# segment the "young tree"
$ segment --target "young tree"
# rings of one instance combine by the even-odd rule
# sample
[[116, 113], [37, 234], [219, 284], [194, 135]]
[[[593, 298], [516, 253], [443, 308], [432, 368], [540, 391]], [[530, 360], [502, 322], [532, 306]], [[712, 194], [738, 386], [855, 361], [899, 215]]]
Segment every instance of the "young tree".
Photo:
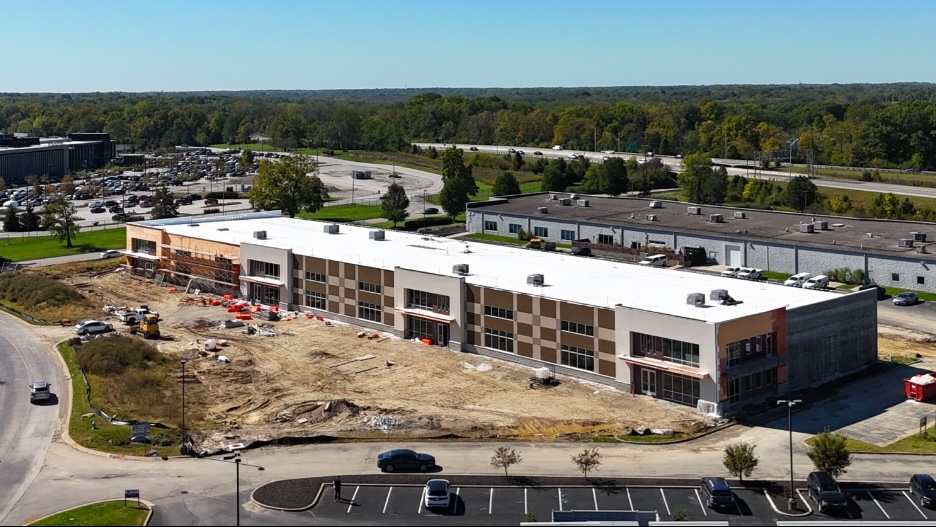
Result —
[[387, 189], [384, 195], [380, 198], [383, 217], [393, 222], [393, 227], [396, 228], [398, 222], [404, 221], [409, 214], [407, 210], [410, 204], [410, 200], [407, 196], [403, 187], [397, 183], [392, 183]]
[[515, 195], [521, 193], [519, 184], [515, 176], [510, 172], [505, 171], [496, 178], [492, 190], [492, 195], [497, 196]]
[[523, 168], [525, 162], [523, 156], [517, 151], [512, 158], [512, 165], [514, 170], [518, 171]]
[[505, 477], [509, 477], [508, 472], [508, 468], [513, 465], [518, 464], [522, 462], [522, 458], [520, 453], [514, 449], [504, 446], [500, 446], [495, 451], [491, 459], [491, 464], [496, 467], [505, 469]]
[[246, 148], [242, 153], [242, 154], [239, 160], [239, 165], [243, 168], [248, 168], [252, 166], [254, 162], [254, 156], [252, 151]]
[[67, 174], [63, 176], [59, 190], [63, 193], [67, 195], [74, 194], [76, 186], [74, 182], [74, 178], [71, 174]]
[[254, 184], [248, 195], [251, 205], [257, 210], [280, 210], [292, 219], [302, 210], [314, 212], [320, 209], [329, 196], [327, 190], [318, 176], [310, 175], [318, 166], [309, 156], [296, 154], [284, 157], [277, 162], [261, 161], [259, 173], [254, 179]]
[[728, 445], [725, 449], [723, 459], [723, 463], [728, 472], [743, 481], [743, 477], [750, 477], [753, 471], [759, 464], [759, 459], [754, 455], [755, 445], [744, 443], [739, 443], [734, 445]]
[[567, 186], [565, 173], [566, 163], [561, 160], [550, 160], [543, 172], [542, 187], [543, 191], [564, 191]]
[[3, 230], [6, 232], [21, 232], [21, 227], [20, 220], [17, 214], [17, 209], [11, 206], [6, 208], [3, 224]]
[[846, 468], [851, 464], [851, 454], [846, 445], [846, 437], [840, 434], [826, 431], [815, 436], [813, 447], [808, 449], [807, 454], [813, 463], [816, 470], [827, 472], [833, 477], [837, 477], [847, 472]]
[[443, 209], [453, 218], [458, 214], [464, 211], [471, 195], [477, 194], [478, 190], [477, 184], [472, 175], [472, 168], [463, 162], [463, 151], [453, 146], [443, 151], [442, 155], [442, 170], [443, 188], [440, 194], [440, 203]]
[[80, 226], [76, 222], [81, 219], [76, 215], [76, 208], [72, 203], [64, 199], [64, 196], [59, 195], [50, 202], [46, 204], [43, 211], [41, 224], [43, 228], [49, 231], [60, 239], [66, 241], [66, 247], [73, 248], [72, 240], [80, 230]]
[[41, 219], [35, 211], [33, 205], [27, 204], [24, 211], [21, 215], [19, 221], [21, 231], [37, 231], [40, 229]]
[[152, 219], [174, 218], [179, 214], [172, 195], [165, 186], [156, 190], [153, 195], [153, 206], [151, 212]]
[[582, 472], [586, 479], [588, 472], [597, 470], [601, 463], [601, 455], [597, 448], [586, 448], [580, 453], [570, 458]]

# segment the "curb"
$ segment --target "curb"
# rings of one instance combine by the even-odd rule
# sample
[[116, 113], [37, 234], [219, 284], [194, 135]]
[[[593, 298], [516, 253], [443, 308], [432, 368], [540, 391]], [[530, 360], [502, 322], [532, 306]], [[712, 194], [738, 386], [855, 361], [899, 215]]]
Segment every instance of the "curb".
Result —
[[[101, 500], [90, 502], [58, 511], [33, 520], [26, 524], [28, 526], [45, 519], [58, 514], [83, 507], [100, 503], [116, 502], [123, 501], [118, 499], [109, 499], [105, 500]], [[154, 511], [155, 505], [147, 500], [139, 499], [139, 502], [147, 507], [148, 512], [143, 524], [145, 526], [149, 525]]]
[[260, 487], [255, 488], [251, 493], [250, 498], [251, 502], [265, 509], [286, 512], [302, 512], [314, 508], [320, 500], [325, 488], [329, 484], [321, 483], [315, 496], [309, 504], [300, 508], [282, 508], [270, 506], [260, 502], [254, 499], [254, 494]]
[[[810, 506], [806, 500], [802, 500], [802, 496], [799, 496], [802, 502], [807, 508], [807, 512], [795, 514], [781, 511], [775, 504], [769, 493], [765, 492], [764, 494], [771, 506], [775, 513], [779, 514], [783, 516], [792, 517], [803, 517], [811, 515], [813, 511]], [[796, 495], [799, 495], [798, 491]]]

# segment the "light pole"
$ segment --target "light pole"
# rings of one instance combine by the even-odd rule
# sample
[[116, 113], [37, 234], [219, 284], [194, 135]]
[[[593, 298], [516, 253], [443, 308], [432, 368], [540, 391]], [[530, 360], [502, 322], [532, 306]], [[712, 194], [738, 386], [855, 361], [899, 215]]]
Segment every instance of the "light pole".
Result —
[[182, 375], [181, 381], [182, 383], [182, 404], [181, 408], [182, 412], [182, 421], [181, 425], [182, 431], [182, 446], [185, 450], [186, 438], [185, 413], [185, 366], [189, 360], [183, 358], [181, 361]]
[[242, 463], [239, 450], [226, 455], [222, 459], [202, 458], [208, 460], [220, 462], [234, 463], [236, 467], [236, 492], [235, 496], [236, 512], [236, 525], [240, 527], [240, 501], [239, 468], [241, 464], [251, 467], [256, 467], [260, 472], [266, 469], [262, 466], [254, 465], [246, 463]]
[[789, 442], [790, 470], [790, 497], [788, 501], [788, 506], [791, 511], [796, 509], [796, 502], [794, 484], [793, 461], [793, 449], [792, 426], [792, 407], [802, 402], [803, 401], [797, 399], [795, 400], [777, 400], [778, 405], [786, 404], [788, 408], [788, 420]]

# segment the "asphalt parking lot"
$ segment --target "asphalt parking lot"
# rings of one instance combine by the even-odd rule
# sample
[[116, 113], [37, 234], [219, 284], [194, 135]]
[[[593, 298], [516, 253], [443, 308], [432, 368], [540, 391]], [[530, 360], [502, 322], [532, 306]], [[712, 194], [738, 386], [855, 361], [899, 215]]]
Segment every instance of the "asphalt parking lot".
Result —
[[733, 525], [774, 525], [779, 517], [762, 491], [758, 489], [735, 489], [737, 506], [729, 510], [717, 511], [705, 507], [695, 487], [630, 487], [554, 486], [524, 487], [451, 486], [451, 505], [443, 510], [427, 510], [424, 504], [424, 485], [359, 485], [348, 482], [342, 486], [342, 502], [334, 502], [332, 488], [327, 485], [319, 502], [313, 509], [315, 517], [340, 523], [400, 525], [410, 524], [493, 525], [516, 524], [527, 520], [527, 511], [532, 512], [537, 521], [550, 521], [553, 510], [626, 510], [655, 511], [660, 521], [670, 521], [678, 517], [692, 521], [726, 521]]
[[813, 510], [813, 514], [801, 519], [810, 521], [833, 520], [860, 520], [866, 522], [911, 521], [915, 522], [930, 521], [936, 521], [936, 510], [921, 507], [918, 500], [905, 489], [873, 489], [849, 490], [845, 491], [849, 501], [847, 509], [839, 514], [818, 512], [815, 502], [807, 499], [806, 489], [797, 489], [801, 503], [808, 503]]

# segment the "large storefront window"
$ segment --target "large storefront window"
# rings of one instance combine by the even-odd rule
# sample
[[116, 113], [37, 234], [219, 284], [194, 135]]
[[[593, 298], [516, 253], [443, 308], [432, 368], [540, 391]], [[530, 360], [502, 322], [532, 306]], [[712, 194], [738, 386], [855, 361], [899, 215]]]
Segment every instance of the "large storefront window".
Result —
[[406, 339], [421, 339], [426, 338], [435, 340], [436, 335], [436, 322], [418, 317], [408, 316], [406, 324], [407, 328], [406, 335]]
[[133, 238], [132, 240], [132, 248], [133, 252], [154, 255], [156, 254], [156, 242], [154, 241], [145, 240]]
[[590, 371], [594, 371], [594, 351], [588, 349], [561, 344], [561, 364]]
[[265, 304], [272, 305], [279, 304], [279, 287], [273, 287], [261, 284], [252, 284], [251, 291], [251, 297]]
[[667, 372], [662, 372], [662, 398], [668, 400], [679, 403], [694, 406], [696, 405], [700, 397], [700, 381], [691, 377], [679, 375]]
[[513, 333], [487, 328], [484, 331], [485, 347], [513, 353], [514, 349], [514, 337]]
[[276, 278], [280, 278], [280, 265], [267, 262], [250, 260], [250, 274], [254, 276]]
[[422, 309], [445, 314], [449, 314], [449, 298], [448, 296], [416, 290], [406, 289], [406, 307], [413, 309]]
[[650, 356], [657, 355], [664, 361], [695, 367], [699, 367], [699, 345], [694, 343], [684, 342], [673, 339], [637, 333], [634, 333], [633, 343], [637, 354]]

